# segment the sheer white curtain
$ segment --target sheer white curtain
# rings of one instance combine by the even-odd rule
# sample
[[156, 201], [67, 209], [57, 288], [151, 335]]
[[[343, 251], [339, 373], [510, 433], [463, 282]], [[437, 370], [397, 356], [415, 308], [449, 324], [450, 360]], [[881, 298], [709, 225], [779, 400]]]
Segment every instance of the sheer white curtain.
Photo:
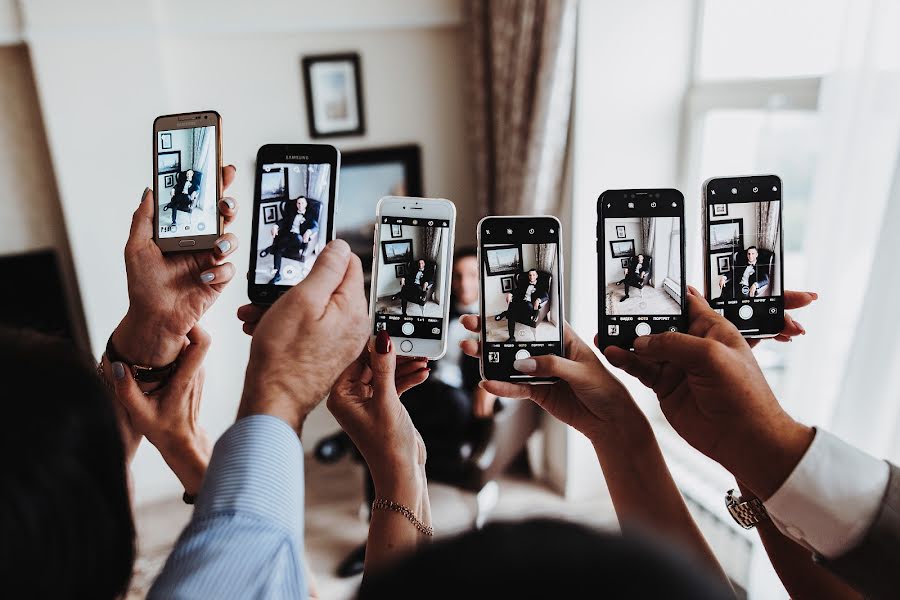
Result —
[[217, 199], [215, 199], [215, 188], [214, 183], [216, 179], [216, 173], [207, 171], [214, 171], [214, 165], [212, 169], [207, 168], [208, 155], [210, 151], [210, 142], [214, 137], [213, 133], [214, 127], [200, 127], [193, 129], [192, 146], [192, 153], [193, 159], [191, 168], [202, 173], [201, 185], [204, 191], [198, 197], [197, 207], [201, 210], [206, 210], [207, 206], [204, 200], [208, 197], [213, 198], [212, 205], [214, 206]]
[[900, 458], [898, 392], [900, 365], [900, 273], [896, 272], [900, 252], [896, 242], [900, 228], [900, 197], [898, 173], [898, 148], [900, 144], [900, 36], [900, 4], [884, 0], [867, 0], [849, 3], [840, 67], [824, 79], [819, 103], [825, 132], [807, 229], [805, 288], [820, 292], [820, 301], [796, 315], [810, 333], [797, 343], [781, 400], [794, 415], [809, 423], [826, 427], [851, 442], [878, 455]]

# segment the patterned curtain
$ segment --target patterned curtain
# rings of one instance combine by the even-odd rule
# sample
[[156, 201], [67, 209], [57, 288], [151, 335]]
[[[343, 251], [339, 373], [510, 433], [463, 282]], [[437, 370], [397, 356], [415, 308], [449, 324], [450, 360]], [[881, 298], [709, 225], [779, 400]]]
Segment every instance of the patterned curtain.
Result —
[[440, 277], [440, 264], [441, 254], [440, 256], [442, 233], [442, 228], [438, 227], [424, 227], [423, 247], [424, 259], [435, 265], [438, 270], [435, 275], [435, 286], [434, 290], [435, 296], [439, 298], [442, 291], [442, 287], [443, 283]]
[[[216, 177], [214, 173], [208, 173], [204, 172], [210, 145], [210, 137], [208, 133], [213, 128], [201, 127], [193, 128], [192, 147], [192, 154], [193, 158], [191, 167], [194, 171], [202, 173], [201, 185], [205, 191], [210, 189], [209, 186], [210, 182], [215, 181]], [[198, 198], [197, 206], [200, 210], [204, 210], [204, 200], [208, 193], [201, 193]]]
[[775, 251], [778, 246], [779, 241], [778, 236], [778, 227], [780, 204], [779, 202], [760, 202], [755, 204], [757, 226], [757, 244], [760, 248], [772, 251]]
[[556, 244], [537, 244], [534, 246], [535, 254], [535, 262], [536, 268], [540, 271], [544, 271], [548, 273], [552, 273], [556, 257]]
[[468, 87], [470, 126], [476, 201], [483, 214], [555, 214], [561, 205], [560, 193], [568, 135], [573, 87], [576, 25], [576, 0], [464, 0], [468, 39]]
[[[647, 217], [641, 217], [640, 222], [641, 248], [638, 252], [650, 257], [654, 256], [656, 233], [656, 219]], [[650, 283], [654, 282], [655, 261], [652, 261], [650, 267]]]

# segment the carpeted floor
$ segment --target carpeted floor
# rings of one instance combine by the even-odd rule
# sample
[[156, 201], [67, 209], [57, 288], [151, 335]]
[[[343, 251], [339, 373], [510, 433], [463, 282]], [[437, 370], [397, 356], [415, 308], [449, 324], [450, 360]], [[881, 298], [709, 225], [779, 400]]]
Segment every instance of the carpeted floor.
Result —
[[[424, 307], [411, 302], [407, 306], [407, 316], [442, 318], [442, 312], [440, 306], [429, 299]], [[382, 314], [401, 315], [402, 311], [400, 299], [392, 300], [390, 296], [378, 299], [376, 303], [376, 314]]]
[[[558, 327], [547, 321], [543, 321], [534, 329], [526, 325], [519, 323], [516, 324], [516, 339], [520, 342], [528, 342], [557, 341], [559, 338]], [[493, 342], [506, 342], [509, 336], [508, 331], [507, 320], [496, 321], [493, 316], [488, 318], [486, 325], [487, 340]]]
[[632, 315], [665, 315], [680, 314], [681, 310], [679, 304], [661, 288], [655, 288], [648, 285], [643, 288], [643, 297], [641, 297], [641, 291], [630, 287], [629, 298], [623, 302], [619, 301], [624, 297], [624, 287], [620, 284], [607, 284], [606, 289], [606, 305], [607, 315], [627, 316]]

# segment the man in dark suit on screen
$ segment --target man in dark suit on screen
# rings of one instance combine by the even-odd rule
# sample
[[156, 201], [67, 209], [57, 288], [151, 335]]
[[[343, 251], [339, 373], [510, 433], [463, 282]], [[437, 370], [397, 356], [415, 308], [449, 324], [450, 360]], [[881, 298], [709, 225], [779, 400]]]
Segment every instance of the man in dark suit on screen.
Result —
[[281, 269], [282, 259], [285, 254], [300, 255], [299, 261], [303, 262], [304, 258], [303, 254], [311, 240], [313, 235], [318, 231], [318, 219], [308, 210], [309, 204], [305, 196], [300, 196], [294, 201], [286, 202], [282, 217], [272, 228], [273, 240], [271, 251], [274, 257], [275, 274], [270, 283], [275, 284], [281, 280]]
[[506, 299], [508, 306], [507, 310], [495, 316], [495, 320], [499, 321], [506, 317], [508, 323], [509, 342], [515, 342], [515, 323], [521, 322], [533, 327], [536, 326], [536, 317], [542, 305], [549, 300], [549, 291], [546, 286], [540, 283], [538, 272], [534, 269], [527, 271], [527, 279], [520, 275], [516, 280], [516, 286], [512, 292], [506, 294]]

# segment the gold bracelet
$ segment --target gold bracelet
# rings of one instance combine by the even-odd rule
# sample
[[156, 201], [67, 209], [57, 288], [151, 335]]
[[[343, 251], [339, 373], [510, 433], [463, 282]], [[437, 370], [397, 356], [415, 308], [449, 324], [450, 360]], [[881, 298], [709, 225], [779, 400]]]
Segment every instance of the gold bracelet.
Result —
[[433, 536], [435, 532], [433, 528], [422, 523], [409, 508], [401, 504], [381, 498], [376, 498], [373, 502], [372, 509], [382, 509], [394, 511], [404, 516], [421, 532], [427, 536]]

